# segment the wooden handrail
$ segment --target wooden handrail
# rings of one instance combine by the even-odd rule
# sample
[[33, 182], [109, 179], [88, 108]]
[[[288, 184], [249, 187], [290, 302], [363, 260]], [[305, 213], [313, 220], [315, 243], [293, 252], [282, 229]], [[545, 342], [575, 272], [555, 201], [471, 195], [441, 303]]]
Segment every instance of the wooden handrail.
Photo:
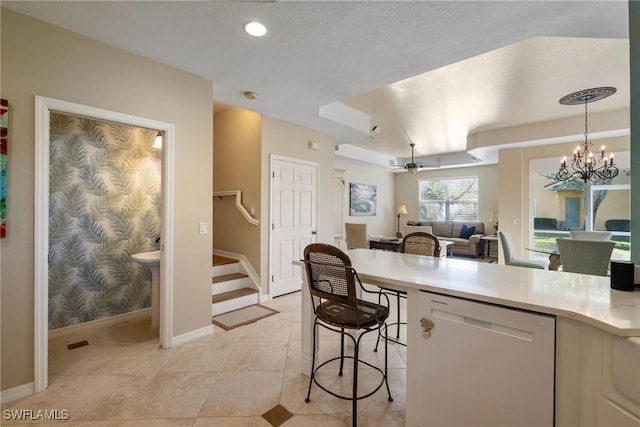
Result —
[[233, 190], [229, 191], [223, 191], [213, 192], [213, 196], [221, 198], [227, 196], [235, 196], [235, 205], [236, 207], [250, 224], [259, 225], [259, 221], [252, 216], [246, 209], [242, 204], [242, 194], [241, 190]]

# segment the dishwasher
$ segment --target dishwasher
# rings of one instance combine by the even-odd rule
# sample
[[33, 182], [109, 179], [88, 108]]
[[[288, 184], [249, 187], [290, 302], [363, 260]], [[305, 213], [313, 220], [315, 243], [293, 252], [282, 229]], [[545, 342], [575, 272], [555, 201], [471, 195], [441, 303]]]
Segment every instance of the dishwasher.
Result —
[[421, 291], [419, 299], [420, 338], [411, 342], [419, 347], [417, 364], [418, 390], [417, 427], [470, 426], [536, 426], [554, 426], [555, 317], [459, 298]]

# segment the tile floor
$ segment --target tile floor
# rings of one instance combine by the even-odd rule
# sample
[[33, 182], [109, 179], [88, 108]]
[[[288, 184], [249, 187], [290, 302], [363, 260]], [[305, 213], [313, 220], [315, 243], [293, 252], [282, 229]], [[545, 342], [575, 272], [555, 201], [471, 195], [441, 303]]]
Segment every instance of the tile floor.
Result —
[[[212, 335], [169, 349], [158, 349], [157, 331], [150, 328], [150, 320], [132, 321], [100, 329], [88, 334], [49, 341], [49, 388], [45, 391], [3, 406], [2, 410], [20, 410], [68, 410], [69, 420], [52, 422], [32, 421], [38, 425], [93, 426], [121, 427], [132, 426], [173, 426], [272, 427], [263, 415], [279, 405], [294, 415], [279, 425], [284, 427], [351, 426], [351, 403], [331, 396], [314, 386], [310, 403], [304, 403], [309, 379], [300, 373], [301, 337], [300, 306], [301, 294], [297, 292], [277, 298], [263, 304], [281, 312], [258, 322], [229, 331], [216, 327]], [[358, 420], [359, 426], [405, 426], [406, 348], [389, 342], [389, 380], [394, 401], [388, 402], [384, 386], [372, 397], [359, 401]], [[328, 358], [331, 352], [339, 352], [339, 334], [322, 331], [321, 336], [321, 357]], [[372, 352], [375, 338], [373, 332], [362, 348], [361, 358], [381, 367], [384, 352]], [[349, 394], [351, 373], [347, 371], [343, 377], [324, 374], [325, 382]], [[376, 380], [373, 369], [364, 367], [360, 371], [359, 384], [364, 390]], [[66, 345], [86, 339], [90, 345], [69, 350]], [[0, 424], [19, 425], [25, 422], [9, 421], [3, 417]]]

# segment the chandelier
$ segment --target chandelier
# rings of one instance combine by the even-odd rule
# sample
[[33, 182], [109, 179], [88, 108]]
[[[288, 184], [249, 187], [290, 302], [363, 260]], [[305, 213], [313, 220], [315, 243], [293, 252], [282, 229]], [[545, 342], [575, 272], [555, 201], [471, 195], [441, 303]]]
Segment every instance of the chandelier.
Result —
[[606, 158], [604, 145], [601, 146], [599, 156], [595, 155], [592, 149], [592, 143], [588, 138], [588, 126], [587, 103], [594, 102], [600, 100], [612, 95], [616, 92], [616, 88], [612, 87], [599, 87], [579, 91], [565, 96], [558, 101], [563, 105], [579, 105], [584, 103], [585, 111], [585, 124], [584, 141], [576, 147], [573, 153], [573, 160], [571, 161], [570, 168], [567, 167], [567, 160], [566, 155], [561, 161], [561, 165], [555, 177], [559, 181], [567, 181], [577, 176], [585, 182], [590, 181], [594, 175], [602, 179], [613, 178], [618, 175], [618, 168], [614, 165], [613, 152]]

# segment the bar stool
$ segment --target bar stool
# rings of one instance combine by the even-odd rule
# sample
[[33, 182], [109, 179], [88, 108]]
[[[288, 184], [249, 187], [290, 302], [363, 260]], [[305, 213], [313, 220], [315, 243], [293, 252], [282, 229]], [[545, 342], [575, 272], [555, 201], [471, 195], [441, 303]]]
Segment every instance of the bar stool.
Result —
[[[405, 253], [439, 257], [441, 248], [439, 240], [434, 234], [423, 232], [414, 232], [405, 236], [400, 247], [400, 252]], [[381, 330], [379, 335], [395, 343], [406, 346], [404, 342], [400, 341], [400, 326], [407, 323], [401, 321], [401, 308], [400, 306], [401, 298], [406, 299], [406, 292], [387, 288], [381, 286], [381, 292], [389, 294], [396, 297], [397, 307], [396, 306], [397, 321], [388, 324], [388, 326], [396, 325], [396, 335], [395, 339], [386, 337], [386, 328], [384, 336]], [[377, 344], [374, 351], [377, 351]]]
[[[352, 426], [357, 427], [357, 401], [375, 394], [385, 383], [389, 401], [393, 401], [391, 395], [387, 377], [387, 354], [388, 344], [385, 338], [384, 370], [367, 362], [359, 360], [359, 348], [362, 337], [371, 332], [379, 333], [380, 328], [386, 328], [386, 320], [389, 314], [389, 301], [387, 295], [369, 291], [363, 287], [356, 271], [351, 265], [350, 258], [341, 250], [331, 245], [316, 243], [307, 246], [304, 250], [304, 260], [314, 313], [312, 363], [308, 392], [306, 402], [310, 402], [311, 389], [314, 383], [323, 390], [335, 397], [352, 401]], [[319, 382], [316, 375], [321, 368], [333, 361], [340, 360], [338, 376], [343, 375], [344, 358], [353, 360], [353, 390], [350, 396], [341, 395], [330, 390]], [[328, 330], [341, 334], [341, 354], [316, 366], [316, 346], [318, 330], [320, 326]], [[358, 396], [358, 366], [360, 362], [381, 373], [381, 380], [374, 390], [363, 395]], [[362, 291], [371, 294], [378, 294], [378, 304], [357, 298], [355, 281], [358, 282]], [[344, 355], [345, 335], [353, 341], [354, 349], [353, 356]], [[379, 303], [386, 298], [386, 306]]]

